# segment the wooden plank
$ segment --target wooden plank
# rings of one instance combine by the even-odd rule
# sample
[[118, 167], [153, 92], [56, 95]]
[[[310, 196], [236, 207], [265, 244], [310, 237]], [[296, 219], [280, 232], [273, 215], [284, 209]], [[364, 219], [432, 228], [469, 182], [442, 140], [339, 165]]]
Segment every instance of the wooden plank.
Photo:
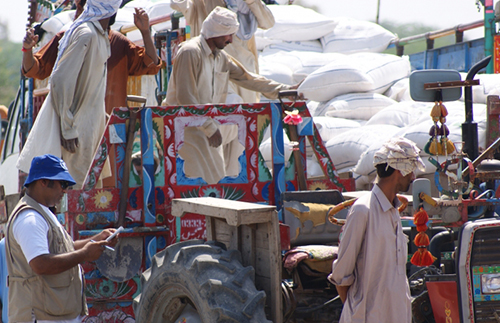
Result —
[[205, 217], [206, 221], [206, 231], [207, 241], [211, 241], [216, 239], [215, 220], [215, 219], [209, 216], [207, 216]]
[[241, 244], [240, 235], [241, 237], [240, 230], [241, 226], [237, 227], [229, 227], [231, 228], [230, 233], [230, 239], [229, 250], [237, 250], [241, 251]]
[[283, 323], [282, 310], [281, 281], [282, 280], [280, 246], [279, 222], [277, 213], [275, 212], [274, 216], [268, 224], [269, 240], [269, 258], [271, 281], [271, 299], [272, 307], [271, 305], [273, 322], [278, 323]]
[[271, 277], [271, 268], [272, 268], [269, 261], [270, 258], [269, 249], [266, 249], [256, 248], [255, 251], [256, 256], [255, 259], [256, 264], [255, 269], [256, 275], [258, 275], [262, 277]]
[[214, 240], [224, 243], [228, 249], [231, 242], [231, 226], [228, 225], [225, 221], [218, 219], [212, 218], [215, 225], [214, 224], [216, 234], [214, 235], [215, 239]]
[[228, 224], [234, 226], [245, 224], [264, 223], [269, 222], [275, 210], [274, 206], [263, 205], [254, 203], [244, 202], [222, 199], [207, 197], [203, 197], [199, 198], [194, 198], [172, 199], [172, 216], [182, 217], [186, 213], [193, 213], [200, 214], [217, 218], [225, 219]]
[[246, 225], [241, 227], [241, 247], [242, 261], [244, 266], [251, 266], [255, 269], [255, 261], [256, 253], [255, 255], [256, 236], [255, 238], [256, 225]]
[[257, 227], [255, 234], [256, 234], [256, 248], [267, 249], [269, 248], [269, 235], [268, 231], [267, 224], [258, 224]]

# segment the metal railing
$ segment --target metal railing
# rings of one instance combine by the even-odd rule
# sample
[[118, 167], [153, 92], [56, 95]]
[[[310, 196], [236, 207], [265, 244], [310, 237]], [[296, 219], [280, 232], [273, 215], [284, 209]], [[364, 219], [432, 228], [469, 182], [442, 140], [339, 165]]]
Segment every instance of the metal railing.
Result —
[[397, 55], [402, 56], [404, 53], [404, 46], [413, 43], [425, 40], [427, 45], [427, 50], [434, 48], [434, 40], [438, 38], [447, 36], [455, 34], [455, 40], [457, 44], [463, 42], [463, 32], [469, 30], [485, 26], [484, 25], [484, 21], [482, 20], [477, 21], [465, 24], [460, 24], [454, 27], [429, 32], [416, 35], [393, 40], [390, 45], [394, 45], [396, 47]]

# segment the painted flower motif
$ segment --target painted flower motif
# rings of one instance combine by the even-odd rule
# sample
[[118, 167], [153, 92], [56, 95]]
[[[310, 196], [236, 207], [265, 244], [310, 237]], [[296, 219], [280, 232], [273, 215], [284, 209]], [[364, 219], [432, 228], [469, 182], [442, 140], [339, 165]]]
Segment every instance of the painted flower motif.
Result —
[[167, 149], [167, 155], [170, 157], [175, 157], [175, 148], [174, 144], [171, 144]]
[[257, 167], [258, 156], [257, 153], [253, 153], [255, 154], [252, 154], [250, 158], [250, 162], [251, 166], [255, 168], [256, 167]]
[[104, 208], [108, 207], [113, 197], [112, 193], [108, 191], [99, 191], [94, 197], [94, 203], [96, 207], [100, 208]]
[[250, 170], [249, 175], [249, 180], [250, 182], [254, 182], [256, 178], [256, 175], [254, 171], [252, 170]]
[[309, 185], [308, 189], [312, 191], [313, 190], [326, 190], [330, 188], [323, 182], [319, 181], [316, 182], [314, 182]]
[[80, 225], [84, 224], [85, 222], [86, 224], [86, 214], [79, 214], [75, 217], [75, 221]]
[[[252, 194], [256, 196], [258, 196], [259, 192], [259, 187], [258, 189], [257, 185], [254, 185], [252, 188]], [[265, 198], [264, 195], [263, 197]]]
[[165, 137], [166, 139], [170, 139], [172, 134], [172, 133], [169, 126], [165, 125], [164, 130], [165, 128]]
[[156, 215], [156, 219], [157, 223], [163, 223], [165, 220], [165, 218], [163, 214], [159, 213]]
[[113, 282], [108, 280], [103, 280], [99, 286], [99, 291], [102, 296], [107, 297], [112, 297], [115, 292], [115, 286]]
[[250, 131], [255, 132], [257, 127], [256, 122], [252, 120], [249, 127]]
[[253, 149], [254, 145], [254, 142], [251, 137], [247, 137], [247, 147], [249, 150]]
[[286, 124], [293, 125], [297, 125], [301, 123], [303, 121], [301, 116], [299, 115], [299, 111], [296, 109], [292, 110], [294, 111], [285, 111], [286, 115], [283, 120]]
[[202, 193], [201, 197], [210, 197], [221, 198], [221, 194], [217, 188], [215, 187], [208, 187], [204, 189], [203, 189], [201, 193]]

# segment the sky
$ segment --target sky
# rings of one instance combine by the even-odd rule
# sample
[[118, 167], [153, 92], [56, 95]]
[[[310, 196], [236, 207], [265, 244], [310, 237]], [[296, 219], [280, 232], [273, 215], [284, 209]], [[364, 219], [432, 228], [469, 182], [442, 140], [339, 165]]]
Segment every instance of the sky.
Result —
[[[316, 6], [323, 15], [334, 17], [346, 16], [363, 20], [375, 21], [377, 6], [377, 2], [380, 2], [380, 12], [379, 17], [380, 21], [388, 21], [405, 24], [410, 23], [420, 23], [426, 25], [435, 26], [439, 29], [449, 28], [462, 24], [483, 20], [484, 12], [482, 5], [479, 13], [476, 4], [476, 0], [353, 0], [349, 1], [341, 0], [301, 0], [304, 5]], [[9, 39], [16, 42], [21, 42], [25, 32], [28, 8], [28, 0], [0, 0], [0, 21], [8, 23], [9, 29]], [[482, 28], [478, 28], [464, 33], [466, 38], [473, 39], [482, 37], [483, 33]]]

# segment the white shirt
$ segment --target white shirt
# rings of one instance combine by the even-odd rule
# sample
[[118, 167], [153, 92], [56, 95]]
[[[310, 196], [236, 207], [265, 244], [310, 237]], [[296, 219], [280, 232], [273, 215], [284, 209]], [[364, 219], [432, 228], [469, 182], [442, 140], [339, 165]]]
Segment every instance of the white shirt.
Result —
[[[360, 198], [353, 204], [342, 232], [338, 258], [333, 264], [332, 272], [328, 278], [333, 284], [343, 286], [350, 286], [340, 319], [340, 323], [411, 323], [411, 301], [409, 287], [406, 275], [407, 251], [408, 238], [403, 232], [399, 212], [376, 184], [371, 192]], [[396, 197], [394, 203], [399, 203]]]
[[[33, 209], [28, 209], [21, 212], [14, 221], [13, 228], [14, 239], [18, 242], [28, 263], [33, 259], [41, 255], [50, 253], [49, 249], [47, 236], [49, 227], [43, 216]], [[51, 221], [62, 230], [64, 229], [53, 213], [46, 206], [39, 204], [49, 216]], [[82, 317], [78, 317], [70, 320], [46, 321], [48, 320], [37, 320], [38, 323], [79, 323], [82, 321]], [[30, 323], [34, 322], [34, 317], [32, 322], [17, 322], [20, 323]]]

